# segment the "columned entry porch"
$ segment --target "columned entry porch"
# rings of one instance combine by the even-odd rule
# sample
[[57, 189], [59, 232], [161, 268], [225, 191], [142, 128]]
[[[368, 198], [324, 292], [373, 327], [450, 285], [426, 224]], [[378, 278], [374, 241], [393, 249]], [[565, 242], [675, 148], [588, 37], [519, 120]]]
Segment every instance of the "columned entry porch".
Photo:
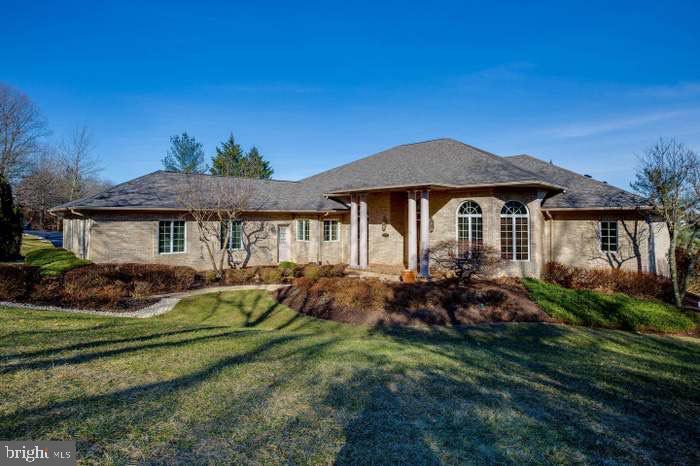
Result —
[[[429, 277], [430, 258], [430, 201], [429, 190], [408, 190], [406, 195], [407, 207], [407, 219], [405, 244], [407, 255], [407, 269], [419, 272], [422, 277]], [[350, 219], [349, 264], [351, 268], [367, 269], [369, 264], [368, 245], [368, 214], [367, 193], [350, 194]]]

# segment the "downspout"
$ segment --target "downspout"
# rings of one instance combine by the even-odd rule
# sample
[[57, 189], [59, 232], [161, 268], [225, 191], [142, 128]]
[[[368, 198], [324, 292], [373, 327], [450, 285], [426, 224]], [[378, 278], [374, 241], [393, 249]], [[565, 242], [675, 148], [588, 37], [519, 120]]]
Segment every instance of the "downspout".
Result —
[[552, 262], [553, 256], [553, 218], [550, 212], [546, 210], [542, 210], [545, 215], [545, 219], [548, 226], [549, 239], [548, 243], [549, 243], [548, 259], [547, 263]]
[[322, 263], [322, 252], [323, 230], [323, 219], [329, 215], [329, 212], [325, 212], [319, 216], [318, 234], [318, 238], [317, 261], [320, 266]]

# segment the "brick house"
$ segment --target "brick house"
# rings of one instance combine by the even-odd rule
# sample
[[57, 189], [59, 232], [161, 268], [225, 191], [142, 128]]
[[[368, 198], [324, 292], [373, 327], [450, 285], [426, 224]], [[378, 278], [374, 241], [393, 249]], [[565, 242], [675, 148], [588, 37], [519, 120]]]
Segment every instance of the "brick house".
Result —
[[[389, 270], [410, 269], [429, 274], [428, 248], [443, 240], [482, 242], [498, 250], [504, 259], [501, 274], [539, 276], [548, 261], [586, 267], [610, 266], [665, 274], [669, 237], [663, 224], [649, 215], [649, 210], [636, 195], [527, 155], [501, 157], [448, 138], [398, 146], [299, 181], [245, 180], [256, 189], [257, 207], [230, 225], [229, 260], [232, 265], [267, 265], [289, 260], [299, 263], [348, 263], [351, 267]], [[211, 268], [194, 223], [178, 200], [178, 192], [189, 177], [205, 177], [207, 183], [241, 183], [241, 179], [158, 171], [113, 187], [99, 194], [56, 207], [52, 212], [64, 218], [64, 247], [93, 262], [141, 262], [186, 265], [202, 270]]]

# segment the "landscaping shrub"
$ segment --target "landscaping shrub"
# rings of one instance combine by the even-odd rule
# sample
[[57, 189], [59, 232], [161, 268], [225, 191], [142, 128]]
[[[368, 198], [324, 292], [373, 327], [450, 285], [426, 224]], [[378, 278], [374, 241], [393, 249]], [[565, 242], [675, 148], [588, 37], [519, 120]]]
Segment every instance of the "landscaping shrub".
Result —
[[236, 285], [251, 284], [256, 282], [257, 268], [251, 267], [244, 268], [234, 268], [224, 270], [224, 285]]
[[333, 277], [341, 277], [345, 276], [345, 271], [348, 265], [344, 264], [335, 264], [333, 265], [323, 265], [319, 267], [319, 276], [328, 278]]
[[303, 276], [311, 280], [318, 280], [321, 276], [321, 270], [319, 266], [314, 264], [307, 264], [303, 269]]
[[31, 292], [34, 286], [40, 280], [40, 272], [38, 267], [21, 264], [0, 264], [0, 299], [14, 301], [26, 298]]
[[264, 267], [266, 268], [261, 268], [258, 275], [263, 283], [270, 284], [274, 284], [281, 283], [283, 277], [282, 273], [279, 269], [275, 268], [270, 268]]
[[297, 265], [295, 262], [291, 261], [283, 261], [278, 264], [278, 268], [282, 270], [288, 270], [293, 272], [296, 269]]
[[596, 290], [611, 292], [619, 292], [639, 297], [653, 298], [667, 301], [671, 299], [672, 295], [671, 283], [667, 278], [650, 273], [629, 271], [609, 268], [605, 269], [601, 268], [589, 269], [567, 266], [556, 262], [551, 262], [546, 265], [544, 279], [549, 282], [557, 284], [566, 288]]

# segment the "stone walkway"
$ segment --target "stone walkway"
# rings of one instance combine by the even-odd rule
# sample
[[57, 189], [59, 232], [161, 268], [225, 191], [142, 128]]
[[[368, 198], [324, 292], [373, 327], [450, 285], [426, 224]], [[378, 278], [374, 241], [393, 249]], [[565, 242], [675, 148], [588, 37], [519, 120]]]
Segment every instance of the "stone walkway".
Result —
[[55, 306], [48, 306], [31, 304], [0, 301], [0, 306], [43, 311], [57, 311], [71, 313], [87, 314], [103, 316], [139, 318], [147, 318], [163, 314], [168, 312], [174, 308], [180, 300], [191, 296], [229, 291], [255, 290], [275, 291], [290, 285], [276, 284], [278, 285], [247, 285], [225, 286], [203, 288], [185, 292], [153, 296], [153, 298], [161, 298], [158, 302], [144, 308], [134, 311], [115, 312], [113, 311], [102, 311], [91, 309], [64, 308]]

